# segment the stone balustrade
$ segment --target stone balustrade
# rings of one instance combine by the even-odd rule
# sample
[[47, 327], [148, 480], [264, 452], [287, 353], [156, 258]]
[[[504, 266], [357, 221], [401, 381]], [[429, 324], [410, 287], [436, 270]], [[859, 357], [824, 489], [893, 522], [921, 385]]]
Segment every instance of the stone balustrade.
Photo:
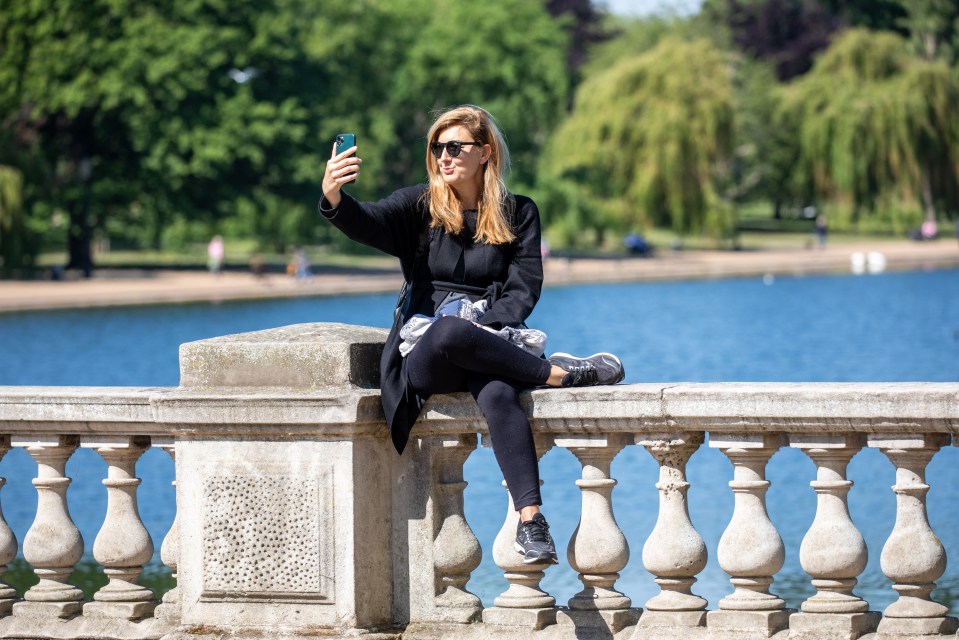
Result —
[[[312, 323], [191, 343], [180, 347], [181, 387], [170, 388], [0, 387], [0, 458], [16, 447], [36, 460], [36, 518], [21, 542], [0, 515], [0, 572], [20, 553], [40, 580], [22, 595], [0, 582], [0, 638], [188, 639], [232, 637], [358, 636], [551, 638], [784, 637], [848, 640], [875, 633], [879, 639], [955, 636], [958, 623], [932, 593], [947, 568], [946, 551], [927, 518], [925, 468], [959, 429], [959, 383], [835, 384], [640, 384], [570, 390], [536, 389], [525, 396], [540, 453], [566, 448], [580, 465], [581, 518], [570, 539], [556, 542], [566, 561], [557, 566], [524, 565], [512, 547], [517, 516], [505, 491], [501, 531], [490, 548], [482, 549], [464, 514], [464, 464], [478, 445], [486, 425], [467, 394], [437, 396], [430, 401], [404, 456], [394, 454], [383, 426], [376, 385], [378, 355], [385, 331], [342, 325]], [[847, 464], [863, 448], [879, 449], [895, 469], [895, 523], [881, 551], [881, 568], [898, 597], [883, 611], [875, 611], [855, 590], [870, 550], [849, 514]], [[93, 449], [106, 463], [107, 513], [92, 548], [108, 582], [88, 602], [68, 580], [85, 547], [70, 514], [66, 463], [79, 447]], [[788, 548], [767, 513], [767, 467], [782, 448], [798, 448], [815, 464], [816, 515], [799, 548]], [[660, 495], [657, 521], [641, 550], [631, 549], [613, 511], [613, 488], [620, 497], [646, 487], [618, 486], [610, 465], [628, 447], [641, 447], [653, 457], [660, 471], [647, 479]], [[731, 473], [713, 481], [728, 485], [734, 504], [717, 549], [709, 549], [689, 516], [687, 462], [704, 446], [719, 450], [731, 462]], [[137, 461], [148, 447], [162, 448], [176, 463], [176, 520], [163, 541], [151, 540], [139, 514]], [[796, 611], [776, 594], [775, 578], [789, 555], [797, 556], [814, 592]], [[470, 592], [469, 578], [486, 552], [505, 575], [506, 590], [487, 603]], [[138, 580], [157, 543], [178, 584], [159, 601]], [[697, 577], [713, 561], [730, 577], [728, 591], [712, 611], [695, 589]], [[659, 592], [645, 602], [634, 602], [618, 581], [630, 562], [641, 562]], [[561, 603], [541, 586], [546, 572], [576, 572], [582, 589]]]

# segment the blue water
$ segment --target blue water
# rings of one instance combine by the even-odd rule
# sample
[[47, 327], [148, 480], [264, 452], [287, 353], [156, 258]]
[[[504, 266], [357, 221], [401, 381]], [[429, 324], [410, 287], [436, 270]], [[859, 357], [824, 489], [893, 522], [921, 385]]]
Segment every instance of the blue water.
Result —
[[[529, 323], [550, 335], [549, 349], [580, 353], [611, 349], [623, 357], [629, 382], [724, 381], [956, 381], [959, 377], [959, 271], [778, 279], [769, 284], [757, 279], [697, 282], [626, 284], [547, 288]], [[175, 386], [178, 382], [177, 348], [182, 342], [297, 323], [328, 321], [383, 326], [395, 298], [391, 294], [332, 298], [32, 313], [0, 315], [0, 385]], [[813, 592], [798, 562], [798, 547], [815, 514], [815, 496], [808, 483], [816, 476], [812, 462], [800, 452], [786, 448], [777, 453], [767, 469], [769, 513], [787, 545], [787, 562], [772, 588], [795, 607]], [[641, 562], [641, 547], [656, 521], [658, 465], [641, 447], [628, 447], [614, 461], [611, 474], [620, 482], [613, 494], [615, 515], [631, 546], [632, 558], [617, 585], [639, 605], [658, 591]], [[896, 598], [879, 568], [879, 553], [895, 519], [894, 468], [879, 452], [866, 449], [849, 466], [849, 477], [857, 483], [849, 497], [851, 514], [867, 539], [871, 559], [856, 591], [879, 610]], [[732, 512], [731, 465], [721, 453], [703, 446], [688, 463], [690, 515], [709, 548], [710, 560], [694, 589], [714, 606], [730, 590], [728, 578], [715, 562], [715, 548]], [[465, 467], [467, 518], [487, 553], [468, 586], [488, 604], [506, 585], [488, 553], [505, 513], [505, 497], [491, 452], [482, 448], [473, 454]], [[546, 512], [562, 555], [579, 515], [579, 464], [569, 452], [556, 449], [545, 455], [541, 467]], [[935, 457], [927, 471], [929, 520], [951, 556], [959, 555], [959, 452], [948, 446]], [[95, 453], [81, 449], [68, 463], [70, 510], [90, 549], [105, 514], [105, 464]], [[173, 518], [173, 463], [164, 452], [151, 450], [139, 462], [141, 514], [158, 547]], [[2, 493], [4, 515], [21, 542], [36, 512], [35, 465], [23, 451], [13, 450], [0, 463], [0, 474], [9, 480]], [[575, 572], [564, 562], [548, 571], [542, 586], [563, 603], [579, 589]], [[948, 568], [934, 595], [959, 610], [959, 562]]]

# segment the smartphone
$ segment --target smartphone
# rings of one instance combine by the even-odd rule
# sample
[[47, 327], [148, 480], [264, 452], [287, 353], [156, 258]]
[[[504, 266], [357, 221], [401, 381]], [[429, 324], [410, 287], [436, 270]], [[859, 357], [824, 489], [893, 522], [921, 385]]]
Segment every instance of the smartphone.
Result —
[[[337, 155], [350, 148], [356, 145], [356, 135], [352, 133], [342, 133], [336, 135], [335, 142], [335, 151]], [[350, 181], [350, 182], [354, 181], [355, 177]]]

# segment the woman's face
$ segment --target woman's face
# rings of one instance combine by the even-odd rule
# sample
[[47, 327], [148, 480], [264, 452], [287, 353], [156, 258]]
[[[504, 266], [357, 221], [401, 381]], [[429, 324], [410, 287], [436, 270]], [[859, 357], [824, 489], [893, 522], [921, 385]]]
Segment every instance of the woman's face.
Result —
[[[474, 200], [479, 196], [483, 182], [483, 166], [488, 160], [491, 153], [491, 148], [489, 144], [483, 145], [470, 145], [462, 146], [459, 153], [456, 157], [452, 157], [445, 148], [437, 161], [440, 173], [447, 185], [454, 189], [462, 199]], [[476, 142], [468, 129], [457, 125], [442, 130], [435, 141], [442, 143], [451, 141], [470, 142]]]

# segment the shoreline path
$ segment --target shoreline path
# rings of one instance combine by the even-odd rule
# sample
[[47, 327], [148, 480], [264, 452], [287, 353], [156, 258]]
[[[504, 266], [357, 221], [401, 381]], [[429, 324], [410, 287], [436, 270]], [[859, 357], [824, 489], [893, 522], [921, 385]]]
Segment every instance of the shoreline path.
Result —
[[[398, 267], [394, 270], [358, 268], [334, 273], [319, 273], [307, 280], [296, 280], [284, 274], [267, 274], [257, 278], [248, 272], [228, 271], [216, 276], [204, 271], [179, 271], [99, 270], [89, 279], [54, 281], [0, 280], [0, 313], [37, 310], [280, 298], [390, 292], [398, 291], [402, 279]], [[825, 248], [804, 249], [781, 248], [738, 251], [661, 251], [653, 258], [616, 257], [570, 259], [552, 256], [545, 262], [545, 286], [592, 283], [706, 279], [740, 277], [795, 276], [829, 273], [851, 273], [852, 254], [882, 253], [887, 271], [952, 269], [959, 268], [959, 248], [954, 241], [944, 239], [932, 242], [882, 241], [848, 243], [832, 242]]]

